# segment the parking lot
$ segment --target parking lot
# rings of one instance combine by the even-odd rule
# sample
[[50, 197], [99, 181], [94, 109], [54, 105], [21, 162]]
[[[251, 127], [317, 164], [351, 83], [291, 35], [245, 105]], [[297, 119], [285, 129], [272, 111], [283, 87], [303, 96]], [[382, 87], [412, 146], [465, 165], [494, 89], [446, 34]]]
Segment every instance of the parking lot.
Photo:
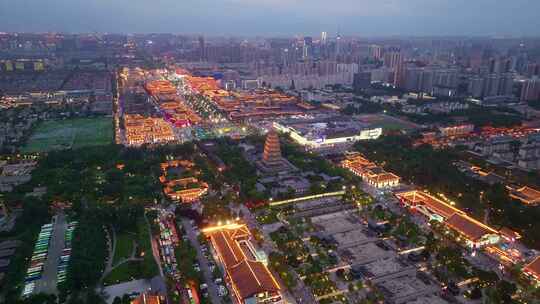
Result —
[[65, 244], [64, 236], [67, 226], [66, 220], [64, 214], [58, 214], [56, 218], [48, 252], [48, 257], [45, 263], [42, 278], [36, 282], [36, 293], [57, 293], [57, 271], [60, 257], [64, 248]]
[[37, 239], [32, 256], [31, 261], [25, 279], [25, 286], [23, 292], [23, 296], [27, 296], [34, 293], [40, 293], [57, 294], [57, 284], [60, 259], [63, 250], [65, 246], [65, 236], [67, 225], [65, 217], [62, 213], [54, 217], [52, 223], [43, 225]]
[[209, 296], [212, 303], [221, 303], [221, 299], [219, 295], [218, 287], [215, 282], [213, 276], [213, 267], [216, 267], [215, 263], [209, 263], [208, 254], [208, 248], [203, 250], [197, 238], [199, 233], [198, 229], [187, 219], [183, 219], [182, 223], [185, 230], [188, 238], [197, 251], [197, 258], [199, 262], [198, 266], [200, 270], [202, 270], [206, 283], [201, 287], [207, 287], [201, 289], [204, 298], [204, 289], [206, 289], [207, 297]]

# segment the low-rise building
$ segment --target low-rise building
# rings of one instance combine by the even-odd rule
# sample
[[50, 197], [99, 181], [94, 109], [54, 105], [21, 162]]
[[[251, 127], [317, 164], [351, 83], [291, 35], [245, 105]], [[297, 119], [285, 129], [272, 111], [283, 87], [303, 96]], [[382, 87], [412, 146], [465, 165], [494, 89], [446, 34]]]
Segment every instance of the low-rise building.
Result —
[[261, 251], [257, 250], [251, 241], [252, 235], [245, 224], [230, 224], [225, 226], [211, 227], [202, 231], [209, 239], [228, 280], [232, 288], [232, 293], [238, 303], [245, 304], [270, 303], [283, 303], [280, 287], [275, 278], [265, 264], [267, 261], [266, 255]]
[[500, 241], [500, 237], [498, 231], [466, 215], [459, 213], [455, 213], [445, 222], [446, 226], [457, 232], [462, 237], [469, 248], [479, 248], [488, 245], [496, 244]]
[[431, 220], [435, 220], [442, 222], [448, 219], [456, 213], [465, 214], [464, 212], [441, 200], [427, 193], [416, 190], [411, 191], [401, 192], [396, 194], [397, 198], [407, 207], [422, 214]]
[[349, 156], [343, 161], [342, 160], [341, 166], [348, 169], [356, 175], [361, 177], [364, 181], [374, 187], [379, 188], [389, 188], [397, 186], [400, 184], [400, 177], [392, 173], [386, 171], [382, 168], [376, 165], [362, 156], [358, 154], [354, 154]]
[[274, 126], [277, 130], [290, 135], [292, 139], [309, 151], [313, 151], [322, 154], [334, 154], [341, 153], [348, 149], [357, 141], [376, 139], [382, 135], [382, 128], [377, 127], [347, 118], [343, 117], [331, 117], [324, 119], [317, 119], [306, 121], [287, 121], [275, 122]]
[[170, 124], [161, 118], [147, 117], [137, 114], [126, 114], [124, 117], [124, 123], [126, 144], [132, 146], [139, 146], [145, 144], [152, 144], [165, 143], [173, 141], [176, 139], [174, 132]]
[[441, 200], [424, 192], [416, 190], [398, 193], [396, 195], [404, 205], [414, 211], [417, 211], [425, 216], [430, 220], [435, 220], [444, 223], [446, 227], [456, 232], [464, 241], [468, 248], [479, 248], [488, 245], [497, 244], [500, 240], [500, 233], [494, 229], [470, 217], [464, 212]]
[[466, 135], [472, 133], [474, 130], [474, 125], [472, 124], [459, 124], [461, 125], [456, 125], [441, 127], [439, 129], [440, 134], [445, 137], [458, 136]]
[[540, 256], [538, 256], [530, 263], [523, 268], [523, 272], [525, 276], [527, 276], [530, 280], [534, 282], [535, 285], [540, 286]]
[[[175, 201], [180, 201], [184, 203], [188, 203], [196, 201], [208, 192], [209, 187], [207, 183], [200, 181], [189, 172], [194, 166], [193, 162], [186, 160], [171, 160], [161, 164], [162, 174], [159, 178], [160, 181], [163, 185], [163, 191], [168, 198]], [[180, 171], [175, 173], [174, 170]]]
[[539, 205], [540, 203], [540, 191], [537, 190], [527, 186], [523, 186], [523, 187], [518, 188], [506, 187], [509, 189], [509, 193], [510, 197], [516, 199], [520, 201], [526, 205], [533, 206]]
[[8, 192], [12, 191], [15, 186], [28, 182], [31, 178], [31, 173], [37, 164], [35, 161], [23, 161], [16, 163], [10, 164], [6, 164], [0, 167], [0, 192]]
[[153, 295], [149, 295], [145, 293], [142, 294], [133, 300], [132, 299], [131, 304], [158, 304], [167, 303], [159, 296]]

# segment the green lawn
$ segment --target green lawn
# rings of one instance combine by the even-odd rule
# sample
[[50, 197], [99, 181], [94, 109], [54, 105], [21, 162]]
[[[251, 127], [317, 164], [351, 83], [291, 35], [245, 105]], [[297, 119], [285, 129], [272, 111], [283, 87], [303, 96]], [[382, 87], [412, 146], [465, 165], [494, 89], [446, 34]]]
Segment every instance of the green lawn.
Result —
[[116, 284], [133, 280], [141, 278], [142, 265], [142, 261], [131, 261], [123, 264], [114, 269], [112, 272], [108, 274], [104, 281], [105, 286]]
[[135, 257], [141, 260], [127, 262], [115, 268], [112, 272], [108, 274], [104, 281], [104, 285], [110, 285], [128, 281], [135, 279], [150, 279], [159, 274], [159, 270], [153, 256], [151, 243], [150, 242], [149, 227], [145, 220], [142, 217], [137, 220], [137, 234], [132, 236], [128, 234], [118, 234], [118, 241], [113, 261], [120, 260], [124, 257], [120, 253], [130, 256], [132, 245], [128, 245], [132, 239], [136, 238], [138, 246], [137, 252]]
[[113, 261], [113, 266], [121, 260], [127, 258], [129, 258], [132, 252], [133, 248], [133, 244], [134, 236], [130, 234], [126, 233], [122, 233], [117, 235], [117, 240]]
[[89, 146], [93, 146], [106, 145], [111, 143], [113, 139], [113, 134], [112, 119], [107, 117], [100, 117], [98, 118], [75, 118], [62, 120], [46, 121], [39, 123], [25, 145], [22, 149], [23, 153], [43, 152], [73, 148], [77, 148]]
[[152, 247], [150, 240], [149, 226], [143, 218], [139, 218], [137, 226], [138, 230], [137, 234], [138, 241], [137, 239], [139, 255], [143, 257], [142, 271], [141, 273], [142, 277], [148, 279], [160, 273], [157, 265], [153, 256]]

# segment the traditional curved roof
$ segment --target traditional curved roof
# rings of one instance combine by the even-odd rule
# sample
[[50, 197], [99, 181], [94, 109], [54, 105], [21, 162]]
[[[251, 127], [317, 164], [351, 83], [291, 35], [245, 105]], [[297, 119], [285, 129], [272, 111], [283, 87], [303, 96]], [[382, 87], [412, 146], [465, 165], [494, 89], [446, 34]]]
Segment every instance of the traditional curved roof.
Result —
[[233, 286], [238, 292], [241, 298], [248, 298], [260, 293], [271, 292], [275, 292], [279, 291], [279, 286], [265, 265], [260, 262], [248, 260], [245, 260], [229, 270], [229, 273], [232, 279]]
[[475, 241], [480, 239], [486, 235], [491, 234], [498, 234], [497, 231], [470, 217], [459, 213], [455, 213], [454, 215], [449, 218], [446, 222], [447, 225], [460, 233], [470, 240]]
[[523, 270], [528, 273], [535, 277], [538, 280], [540, 280], [540, 256], [537, 256], [532, 262], [525, 266]]

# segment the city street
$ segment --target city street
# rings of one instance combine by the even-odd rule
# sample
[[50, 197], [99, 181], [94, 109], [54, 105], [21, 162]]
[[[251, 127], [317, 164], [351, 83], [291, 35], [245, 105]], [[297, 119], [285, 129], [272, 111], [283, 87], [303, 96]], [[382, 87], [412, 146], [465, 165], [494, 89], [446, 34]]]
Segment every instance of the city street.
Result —
[[221, 299], [218, 295], [217, 291], [217, 287], [214, 282], [212, 272], [209, 267], [208, 261], [201, 251], [201, 247], [198, 241], [198, 237], [194, 230], [195, 227], [191, 224], [189, 220], [185, 218], [182, 218], [181, 221], [188, 238], [191, 243], [195, 248], [197, 252], [197, 259], [199, 262], [201, 270], [202, 271], [207, 285], [211, 303], [216, 304], [221, 304]]

